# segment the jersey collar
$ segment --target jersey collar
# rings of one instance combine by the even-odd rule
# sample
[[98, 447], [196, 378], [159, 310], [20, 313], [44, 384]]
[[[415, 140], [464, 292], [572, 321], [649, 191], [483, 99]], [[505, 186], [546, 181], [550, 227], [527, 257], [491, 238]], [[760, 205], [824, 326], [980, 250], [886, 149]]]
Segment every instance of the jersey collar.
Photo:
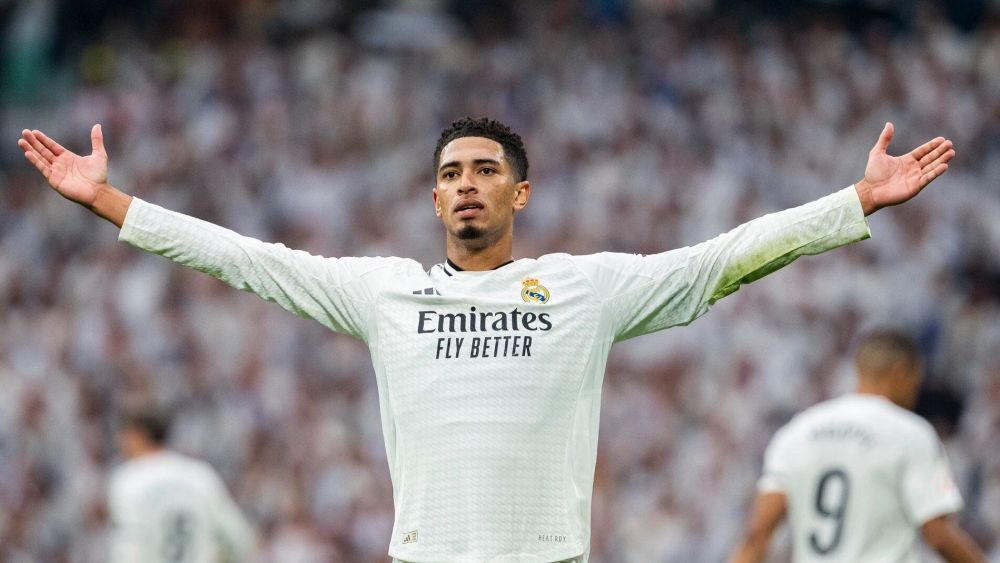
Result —
[[[446, 258], [446, 262], [442, 265], [442, 269], [448, 276], [452, 276], [456, 273], [465, 271], [465, 270], [450, 260], [450, 258]], [[499, 265], [491, 270], [496, 270], [504, 267], [514, 262], [514, 260], [510, 260], [506, 262]]]

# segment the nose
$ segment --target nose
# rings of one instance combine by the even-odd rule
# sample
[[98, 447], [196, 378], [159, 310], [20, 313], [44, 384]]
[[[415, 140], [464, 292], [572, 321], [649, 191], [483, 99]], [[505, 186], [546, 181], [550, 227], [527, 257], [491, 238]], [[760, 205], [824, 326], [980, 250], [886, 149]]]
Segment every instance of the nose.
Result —
[[458, 189], [458, 194], [463, 195], [470, 193], [474, 193], [478, 191], [478, 190], [473, 181], [474, 175], [472, 174], [462, 174], [460, 186]]

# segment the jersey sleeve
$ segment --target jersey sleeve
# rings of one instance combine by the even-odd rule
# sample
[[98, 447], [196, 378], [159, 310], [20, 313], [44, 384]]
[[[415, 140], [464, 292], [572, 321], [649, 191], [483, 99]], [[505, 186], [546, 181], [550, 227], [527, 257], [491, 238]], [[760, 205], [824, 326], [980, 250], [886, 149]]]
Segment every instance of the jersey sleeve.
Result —
[[960, 511], [964, 503], [954, 482], [944, 449], [931, 426], [923, 427], [908, 450], [901, 482], [904, 509], [912, 522], [918, 526], [936, 517]]
[[120, 472], [116, 471], [112, 475], [108, 485], [108, 506], [110, 523], [109, 546], [109, 563], [128, 563], [142, 560], [143, 535], [141, 525], [131, 508]]
[[760, 217], [706, 242], [654, 255], [635, 255], [608, 253], [576, 257], [576, 262], [588, 277], [610, 311], [616, 341], [691, 322], [706, 312], [712, 304], [746, 284], [777, 270], [803, 255], [813, 255], [870, 237], [868, 225], [855, 189], [851, 187], [798, 207]]
[[765, 451], [762, 474], [757, 484], [758, 493], [787, 493], [790, 486], [789, 480], [792, 473], [791, 469], [792, 455], [789, 444], [789, 434], [787, 429], [781, 429], [772, 439]]
[[214, 492], [211, 506], [213, 521], [213, 529], [221, 547], [224, 561], [235, 563], [251, 560], [256, 546], [255, 531], [230, 495], [225, 485], [220, 478], [213, 473], [213, 487]]
[[394, 259], [384, 258], [325, 258], [241, 235], [222, 227], [133, 198], [119, 235], [119, 240], [208, 274], [238, 289], [253, 293], [302, 317], [313, 319], [333, 330], [367, 340], [367, 311], [378, 291], [380, 275]]

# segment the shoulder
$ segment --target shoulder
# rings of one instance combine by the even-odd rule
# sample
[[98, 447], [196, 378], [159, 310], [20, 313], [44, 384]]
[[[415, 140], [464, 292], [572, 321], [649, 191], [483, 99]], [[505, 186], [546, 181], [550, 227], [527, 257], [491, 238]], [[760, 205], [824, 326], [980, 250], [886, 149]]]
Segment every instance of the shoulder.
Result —
[[901, 439], [911, 443], [916, 442], [927, 444], [934, 444], [938, 441], [936, 432], [931, 424], [921, 416], [912, 411], [885, 400], [877, 402], [873, 407], [877, 412], [873, 422], [882, 426], [885, 430], [890, 431]]
[[900, 412], [898, 415], [900, 428], [906, 434], [908, 442], [912, 445], [923, 448], [928, 448], [935, 451], [939, 449], [940, 445], [940, 441], [937, 432], [931, 423], [919, 415], [905, 409], [899, 408]]
[[565, 261], [580, 264], [602, 264], [613, 265], [617, 263], [633, 261], [642, 258], [642, 255], [629, 253], [609, 252], [601, 252], [592, 254], [576, 255], [565, 253], [556, 253], [544, 255], [538, 258], [539, 261]]
[[796, 414], [776, 432], [772, 442], [793, 441], [808, 435], [816, 426], [821, 426], [832, 420], [848, 417], [851, 407], [844, 397], [839, 397], [817, 403], [806, 408]]
[[398, 271], [399, 270], [423, 270], [423, 266], [415, 260], [409, 258], [373, 256], [375, 257], [348, 257], [336, 258], [337, 261], [354, 267], [358, 269], [369, 271], [388, 270]]
[[214, 487], [221, 484], [222, 480], [217, 471], [207, 462], [201, 459], [196, 458], [173, 452], [171, 456], [170, 464], [172, 465], [171, 471], [176, 471], [178, 476], [182, 475], [194, 483], [197, 483], [203, 486]]
[[344, 257], [330, 260], [331, 267], [342, 271], [346, 270], [350, 277], [357, 281], [371, 283], [384, 283], [388, 281], [398, 280], [401, 276], [422, 275], [426, 274], [422, 265], [413, 259], [396, 257]]
[[575, 255], [562, 253], [545, 255], [537, 259], [541, 263], [561, 263], [582, 273], [592, 280], [618, 279], [630, 273], [634, 274], [641, 271], [644, 258], [644, 255], [613, 252], [603, 252], [595, 254]]

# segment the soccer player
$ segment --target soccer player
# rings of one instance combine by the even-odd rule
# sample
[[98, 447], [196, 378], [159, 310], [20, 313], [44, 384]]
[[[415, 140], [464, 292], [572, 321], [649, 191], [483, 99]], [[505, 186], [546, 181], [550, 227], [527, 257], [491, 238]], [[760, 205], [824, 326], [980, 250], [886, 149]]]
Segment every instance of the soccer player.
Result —
[[858, 381], [855, 393], [811, 406], [778, 431], [766, 451], [763, 475], [745, 539], [735, 552], [729, 563], [763, 562], [772, 533], [787, 514], [793, 537], [794, 562], [857, 563], [903, 563], [918, 562], [919, 535], [949, 563], [985, 562], [984, 556], [969, 538], [949, 517], [963, 506], [940, 443], [931, 424], [908, 410], [914, 406], [922, 377], [922, 368], [918, 350], [911, 340], [896, 331], [876, 331], [862, 338], [855, 357]]
[[248, 561], [255, 547], [254, 531], [230, 496], [222, 480], [207, 463], [180, 454], [166, 448], [169, 421], [165, 413], [149, 409], [131, 411], [124, 416], [119, 436], [120, 448], [127, 461], [115, 470], [109, 483], [109, 505], [112, 527], [110, 562], [115, 563], [215, 563]]
[[764, 216], [701, 244], [648, 256], [606, 253], [581, 256], [557, 254], [515, 260], [512, 255], [514, 216], [526, 208], [531, 193], [527, 157], [520, 137], [496, 120], [465, 118], [443, 130], [434, 153], [433, 209], [444, 225], [446, 260], [427, 269], [409, 258], [326, 258], [245, 237], [226, 229], [133, 198], [107, 183], [107, 157], [99, 124], [92, 127], [92, 155], [79, 157], [39, 131], [24, 130], [18, 146], [57, 192], [120, 227], [120, 240], [207, 273], [368, 344], [379, 389], [381, 419], [394, 494], [395, 518], [388, 554], [405, 562], [587, 561], [590, 542], [590, 519], [602, 382], [609, 349], [614, 342], [694, 321], [720, 298], [804, 255], [815, 254], [869, 237], [866, 215], [909, 199], [945, 171], [954, 154], [951, 142], [939, 137], [898, 158], [886, 154], [894, 130], [887, 124], [870, 154], [864, 177], [855, 184], [804, 206]]

